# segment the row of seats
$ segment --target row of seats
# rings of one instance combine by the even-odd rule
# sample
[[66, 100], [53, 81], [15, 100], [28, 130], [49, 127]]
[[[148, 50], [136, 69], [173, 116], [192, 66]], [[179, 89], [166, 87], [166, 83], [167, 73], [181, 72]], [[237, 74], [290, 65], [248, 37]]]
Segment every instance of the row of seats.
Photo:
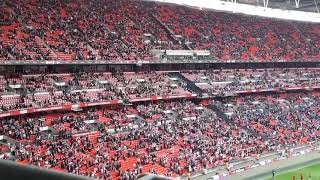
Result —
[[26, 3], [20, 0], [9, 1], [0, 5], [0, 11], [10, 23], [0, 24], [0, 60], [112, 60], [116, 61], [125, 60], [158, 60], [152, 53], [152, 49], [175, 50], [210, 50], [211, 55], [222, 61], [228, 60], [251, 61], [273, 61], [320, 60], [320, 46], [319, 25], [315, 24], [285, 21], [202, 10], [186, 7], [159, 3], [122, 0], [116, 1], [108, 0], [90, 1], [86, 0], [76, 1], [61, 1], [47, 2], [31, 0]]

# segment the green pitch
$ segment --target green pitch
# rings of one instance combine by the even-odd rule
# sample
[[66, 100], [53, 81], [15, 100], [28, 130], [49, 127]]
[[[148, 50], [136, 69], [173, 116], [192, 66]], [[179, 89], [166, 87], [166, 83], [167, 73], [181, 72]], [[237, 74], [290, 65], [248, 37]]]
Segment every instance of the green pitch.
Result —
[[[301, 173], [303, 176], [303, 180], [309, 180], [309, 176], [310, 174], [312, 178], [310, 179], [315, 180], [320, 180], [320, 164], [315, 164], [317, 165], [313, 165], [301, 168], [302, 169], [293, 170], [288, 172], [277, 174], [276, 175], [275, 180], [293, 180], [294, 175], [295, 176], [295, 180], [301, 180]], [[272, 178], [268, 178], [267, 180], [272, 180]]]

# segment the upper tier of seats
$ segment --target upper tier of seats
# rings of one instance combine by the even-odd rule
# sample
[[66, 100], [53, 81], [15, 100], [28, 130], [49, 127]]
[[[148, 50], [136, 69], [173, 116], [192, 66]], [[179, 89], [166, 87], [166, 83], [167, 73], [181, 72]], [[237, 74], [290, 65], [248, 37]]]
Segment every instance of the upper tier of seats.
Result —
[[92, 1], [84, 0], [58, 1], [14, 0], [0, 3], [0, 13], [3, 17], [0, 21], [0, 60], [63, 60], [67, 61], [74, 60], [155, 60], [159, 58], [152, 55], [152, 49], [177, 50], [209, 50], [213, 58], [223, 61], [230, 60], [249, 61], [247, 60], [265, 61], [320, 60], [320, 25], [286, 21], [208, 11], [203, 11], [186, 7], [148, 2], [121, 0], [117, 1], [107, 0]]

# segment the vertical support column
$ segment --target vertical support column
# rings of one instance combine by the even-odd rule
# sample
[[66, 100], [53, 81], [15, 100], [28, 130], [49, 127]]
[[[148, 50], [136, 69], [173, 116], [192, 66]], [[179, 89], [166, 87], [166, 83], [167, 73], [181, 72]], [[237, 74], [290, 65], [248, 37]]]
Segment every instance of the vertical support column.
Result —
[[300, 0], [295, 0], [296, 9], [297, 8], [299, 8]]
[[263, 0], [264, 6], [266, 9], [268, 6], [269, 0]]

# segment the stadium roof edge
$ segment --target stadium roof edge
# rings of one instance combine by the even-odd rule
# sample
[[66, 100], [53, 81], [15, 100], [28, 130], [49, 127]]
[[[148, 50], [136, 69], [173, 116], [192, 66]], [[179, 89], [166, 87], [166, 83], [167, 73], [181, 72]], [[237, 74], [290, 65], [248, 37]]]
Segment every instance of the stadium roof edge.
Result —
[[169, 3], [186, 6], [190, 6], [195, 8], [211, 10], [223, 11], [227, 12], [238, 13], [257, 16], [273, 18], [288, 20], [299, 21], [307, 22], [320, 23], [320, 13], [306, 12], [291, 10], [287, 10], [271, 8], [251, 5], [246, 4], [242, 4], [234, 2], [229, 2], [218, 0], [200, 0], [196, 1], [192, 0], [143, 0], [146, 1], [153, 1], [165, 3]]

